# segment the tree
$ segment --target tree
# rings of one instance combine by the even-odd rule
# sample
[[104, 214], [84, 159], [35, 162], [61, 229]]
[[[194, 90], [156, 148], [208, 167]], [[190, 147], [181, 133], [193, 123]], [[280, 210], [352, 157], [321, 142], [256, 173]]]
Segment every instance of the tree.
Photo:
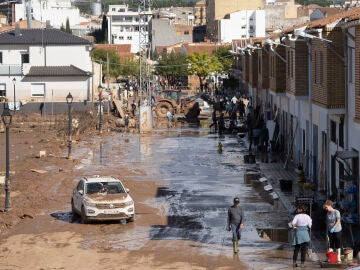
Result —
[[72, 31], [70, 27], [69, 19], [67, 16], [66, 23], [65, 32], [72, 34]]
[[91, 52], [92, 59], [96, 62], [100, 62], [102, 65], [102, 70], [103, 74], [107, 74], [107, 54], [109, 58], [109, 73], [111, 77], [116, 78], [119, 76], [120, 72], [120, 59], [116, 50], [95, 49]]
[[120, 68], [120, 75], [126, 77], [134, 77], [132, 76], [139, 77], [140, 67], [139, 59], [128, 58], [128, 59], [121, 63]]
[[189, 55], [188, 60], [189, 67], [188, 68], [189, 74], [195, 75], [198, 76], [200, 85], [201, 92], [203, 90], [204, 84], [205, 79], [211, 74], [217, 74], [222, 72], [223, 67], [221, 63], [215, 55], [213, 55], [209, 56], [206, 52], [202, 52], [198, 53], [196, 52]]
[[62, 24], [60, 28], [61, 31], [66, 32], [63, 24]]
[[222, 46], [215, 51], [215, 55], [223, 66], [223, 70], [222, 73], [228, 75], [229, 75], [230, 70], [232, 65], [233, 59], [233, 58], [230, 52], [229, 51], [231, 50], [231, 46]]
[[188, 75], [187, 62], [187, 58], [186, 54], [180, 53], [171, 53], [169, 54], [163, 53], [156, 66], [155, 69], [156, 74], [163, 76], [167, 79], [169, 85], [173, 86], [183, 77], [187, 77]]

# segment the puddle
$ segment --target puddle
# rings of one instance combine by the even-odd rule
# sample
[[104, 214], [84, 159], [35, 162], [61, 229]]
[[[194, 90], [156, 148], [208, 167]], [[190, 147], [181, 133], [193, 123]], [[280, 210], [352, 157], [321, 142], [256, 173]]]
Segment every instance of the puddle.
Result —
[[291, 237], [290, 232], [290, 231], [284, 228], [284, 229], [265, 228], [259, 229], [261, 228], [257, 228], [257, 231], [259, 235], [259, 237], [263, 238], [265, 240], [277, 242], [287, 243], [289, 242]]

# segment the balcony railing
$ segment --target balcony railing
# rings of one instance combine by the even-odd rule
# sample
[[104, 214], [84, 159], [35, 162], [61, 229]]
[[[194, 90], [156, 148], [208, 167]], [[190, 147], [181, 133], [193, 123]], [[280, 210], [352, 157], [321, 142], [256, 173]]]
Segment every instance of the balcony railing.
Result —
[[22, 70], [22, 66], [20, 65], [0, 65], [0, 75], [5, 76], [3, 75], [8, 76], [21, 75], [23, 74]]

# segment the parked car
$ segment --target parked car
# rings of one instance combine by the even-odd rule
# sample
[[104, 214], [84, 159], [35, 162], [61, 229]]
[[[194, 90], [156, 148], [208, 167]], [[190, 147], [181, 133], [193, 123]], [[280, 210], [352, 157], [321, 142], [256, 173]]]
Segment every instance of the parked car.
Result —
[[135, 213], [134, 201], [129, 194], [129, 189], [125, 188], [123, 184], [119, 179], [112, 177], [105, 177], [95, 176], [93, 177], [84, 177], [80, 179], [76, 187], [74, 188], [71, 200], [71, 205], [73, 214], [78, 214], [81, 218], [81, 222], [85, 224], [92, 220], [125, 220], [128, 222], [134, 221]]

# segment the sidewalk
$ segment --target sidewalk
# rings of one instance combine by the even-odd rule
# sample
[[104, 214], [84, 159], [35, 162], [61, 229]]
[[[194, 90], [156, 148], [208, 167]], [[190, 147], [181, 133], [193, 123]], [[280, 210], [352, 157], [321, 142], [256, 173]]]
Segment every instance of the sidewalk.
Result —
[[[326, 257], [325, 254], [327, 250], [327, 244], [325, 238], [325, 234], [324, 230], [325, 226], [324, 222], [325, 218], [322, 208], [322, 200], [325, 200], [320, 195], [311, 190], [305, 190], [299, 186], [297, 180], [298, 176], [295, 164], [289, 162], [286, 170], [284, 167], [284, 163], [278, 162], [271, 163], [271, 158], [268, 159], [269, 163], [260, 162], [261, 158], [260, 155], [256, 155], [256, 165], [260, 168], [260, 172], [262, 176], [268, 179], [268, 183], [272, 186], [274, 192], [278, 195], [277, 198], [285, 209], [287, 209], [289, 222], [292, 220], [293, 216], [291, 212], [293, 204], [296, 201], [297, 197], [304, 198], [313, 198], [314, 200], [311, 215], [313, 222], [313, 228], [311, 234], [311, 248], [313, 252], [312, 260], [314, 264], [314, 268], [321, 268], [321, 263], [326, 261]], [[280, 179], [290, 180], [292, 183], [292, 189], [287, 190], [281, 189]], [[322, 265], [323, 268], [336, 269], [344, 269], [347, 267], [347, 263], [335, 264], [326, 266]], [[344, 238], [346, 238], [347, 231], [344, 227], [343, 230]], [[355, 257], [353, 262], [357, 261]], [[284, 224], [285, 227], [288, 224]]]

